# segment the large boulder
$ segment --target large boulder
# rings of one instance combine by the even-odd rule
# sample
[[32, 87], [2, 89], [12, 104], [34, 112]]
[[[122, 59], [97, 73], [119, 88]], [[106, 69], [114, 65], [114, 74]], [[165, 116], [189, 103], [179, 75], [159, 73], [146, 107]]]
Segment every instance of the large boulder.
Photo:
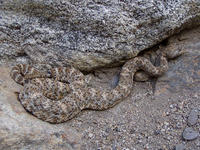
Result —
[[135, 56], [141, 51], [151, 47], [165, 39], [171, 35], [178, 32], [184, 28], [200, 24], [200, 0], [179, 0], [175, 1], [171, 0], [166, 1], [160, 0], [153, 1], [145, 0], [136, 1], [108, 0], [65, 1], [61, 0], [54, 1], [44, 0], [0, 0], [0, 57], [5, 59], [10, 58], [24, 58], [27, 56], [35, 63], [49, 63], [53, 65], [66, 65], [71, 64], [79, 69], [88, 71], [98, 67], [116, 65], [130, 58]]

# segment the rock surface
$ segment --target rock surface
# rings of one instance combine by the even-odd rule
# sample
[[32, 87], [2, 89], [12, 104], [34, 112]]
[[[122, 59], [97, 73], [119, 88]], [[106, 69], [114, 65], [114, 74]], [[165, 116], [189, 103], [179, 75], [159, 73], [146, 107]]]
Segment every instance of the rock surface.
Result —
[[160, 0], [153, 1], [145, 0], [136, 1], [110, 0], [89, 0], [67, 1], [59, 0], [55, 1], [43, 0], [0, 0], [0, 54], [1, 62], [13, 58], [21, 61], [21, 58], [30, 58], [35, 63], [49, 63], [53, 65], [66, 65], [70, 64], [84, 71], [104, 66], [113, 66], [121, 63], [127, 59], [135, 56], [143, 50], [149, 48], [165, 39], [171, 35], [185, 28], [200, 24], [200, 0], [179, 0], [175, 1], [171, 0], [166, 1]]
[[[189, 142], [182, 140], [182, 131], [186, 128], [188, 120], [188, 115], [193, 108], [199, 108], [200, 104], [200, 83], [200, 31], [200, 26], [196, 29], [185, 31], [168, 39], [166, 46], [170, 49], [185, 49], [186, 53], [176, 59], [170, 61], [169, 70], [164, 76], [145, 82], [135, 82], [130, 96], [113, 108], [105, 111], [93, 111], [89, 110], [85, 111], [73, 119], [65, 123], [57, 125], [53, 125], [39, 120], [26, 112], [17, 100], [17, 96], [13, 92], [19, 92], [22, 88], [9, 78], [10, 67], [13, 65], [13, 61], [0, 66], [0, 149], [29, 149], [33, 150], [38, 149], [79, 149], [83, 150], [90, 149], [133, 149], [142, 150], [146, 149], [150, 150], [161, 149], [173, 149], [177, 143], [183, 143], [186, 149], [200, 149], [200, 142], [199, 137]], [[116, 75], [120, 72], [120, 68], [114, 68], [110, 69], [95, 70], [91, 85], [101, 89], [108, 88], [116, 85], [117, 79]], [[196, 132], [200, 131], [200, 122], [198, 122], [192, 127]]]

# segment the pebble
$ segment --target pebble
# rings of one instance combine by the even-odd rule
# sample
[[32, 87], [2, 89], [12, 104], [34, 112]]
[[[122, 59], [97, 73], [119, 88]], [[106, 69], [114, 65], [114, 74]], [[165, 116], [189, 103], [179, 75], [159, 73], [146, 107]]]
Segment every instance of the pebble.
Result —
[[188, 125], [191, 126], [195, 125], [197, 123], [198, 117], [198, 109], [194, 109], [196, 108], [192, 109], [189, 115], [188, 120]]
[[177, 144], [174, 149], [175, 150], [185, 150], [185, 146], [182, 144]]
[[194, 128], [188, 127], [186, 128], [184, 129], [186, 130], [184, 130], [182, 135], [185, 140], [192, 140], [196, 139], [199, 135], [200, 134], [192, 129]]
[[161, 132], [160, 130], [154, 130], [154, 135], [158, 135], [162, 133]]
[[92, 135], [94, 134], [90, 133], [87, 135], [91, 138], [94, 136]]

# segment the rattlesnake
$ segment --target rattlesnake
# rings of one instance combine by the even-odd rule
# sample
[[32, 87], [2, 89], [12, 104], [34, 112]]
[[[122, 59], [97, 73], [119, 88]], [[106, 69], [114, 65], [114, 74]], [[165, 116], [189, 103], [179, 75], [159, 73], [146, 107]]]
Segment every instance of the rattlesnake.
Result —
[[120, 74], [120, 78], [118, 84], [114, 89], [110, 90], [104, 90], [92, 87], [87, 85], [85, 76], [78, 70], [73, 67], [58, 67], [52, 68], [49, 74], [41, 72], [37, 70], [31, 66], [26, 64], [19, 64], [12, 68], [11, 73], [11, 77], [18, 83], [24, 86], [24, 88], [19, 95], [19, 99], [24, 108], [38, 118], [44, 121], [52, 123], [59, 123], [64, 122], [74, 117], [83, 110], [85, 109], [104, 110], [114, 106], [130, 94], [133, 81], [133, 77], [137, 70], [143, 70], [152, 76], [159, 76], [166, 72], [168, 68], [168, 62], [166, 56], [162, 55], [160, 58], [160, 66], [156, 67], [147, 59], [143, 57], [136, 57], [126, 62], [123, 66]]

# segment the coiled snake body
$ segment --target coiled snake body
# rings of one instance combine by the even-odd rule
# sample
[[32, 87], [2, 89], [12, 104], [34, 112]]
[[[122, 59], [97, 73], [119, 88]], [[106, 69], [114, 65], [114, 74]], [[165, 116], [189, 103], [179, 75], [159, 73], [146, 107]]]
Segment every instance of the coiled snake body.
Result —
[[136, 57], [126, 62], [122, 68], [118, 85], [114, 89], [110, 90], [103, 90], [87, 86], [85, 76], [78, 70], [72, 67], [59, 67], [51, 69], [50, 74], [43, 73], [26, 64], [19, 64], [12, 68], [11, 73], [11, 77], [18, 83], [24, 86], [24, 89], [20, 92], [19, 96], [19, 100], [26, 110], [30, 112], [35, 116], [40, 119], [52, 123], [59, 123], [64, 122], [74, 117], [83, 110], [85, 109], [104, 110], [112, 107], [128, 96], [131, 91], [132, 86], [133, 82], [133, 77], [137, 70], [143, 70], [152, 76], [159, 76], [166, 72], [168, 68], [168, 63], [166, 57], [162, 56], [160, 58], [160, 66], [158, 67], [153, 66], [151, 62], [147, 59], [143, 57]]

